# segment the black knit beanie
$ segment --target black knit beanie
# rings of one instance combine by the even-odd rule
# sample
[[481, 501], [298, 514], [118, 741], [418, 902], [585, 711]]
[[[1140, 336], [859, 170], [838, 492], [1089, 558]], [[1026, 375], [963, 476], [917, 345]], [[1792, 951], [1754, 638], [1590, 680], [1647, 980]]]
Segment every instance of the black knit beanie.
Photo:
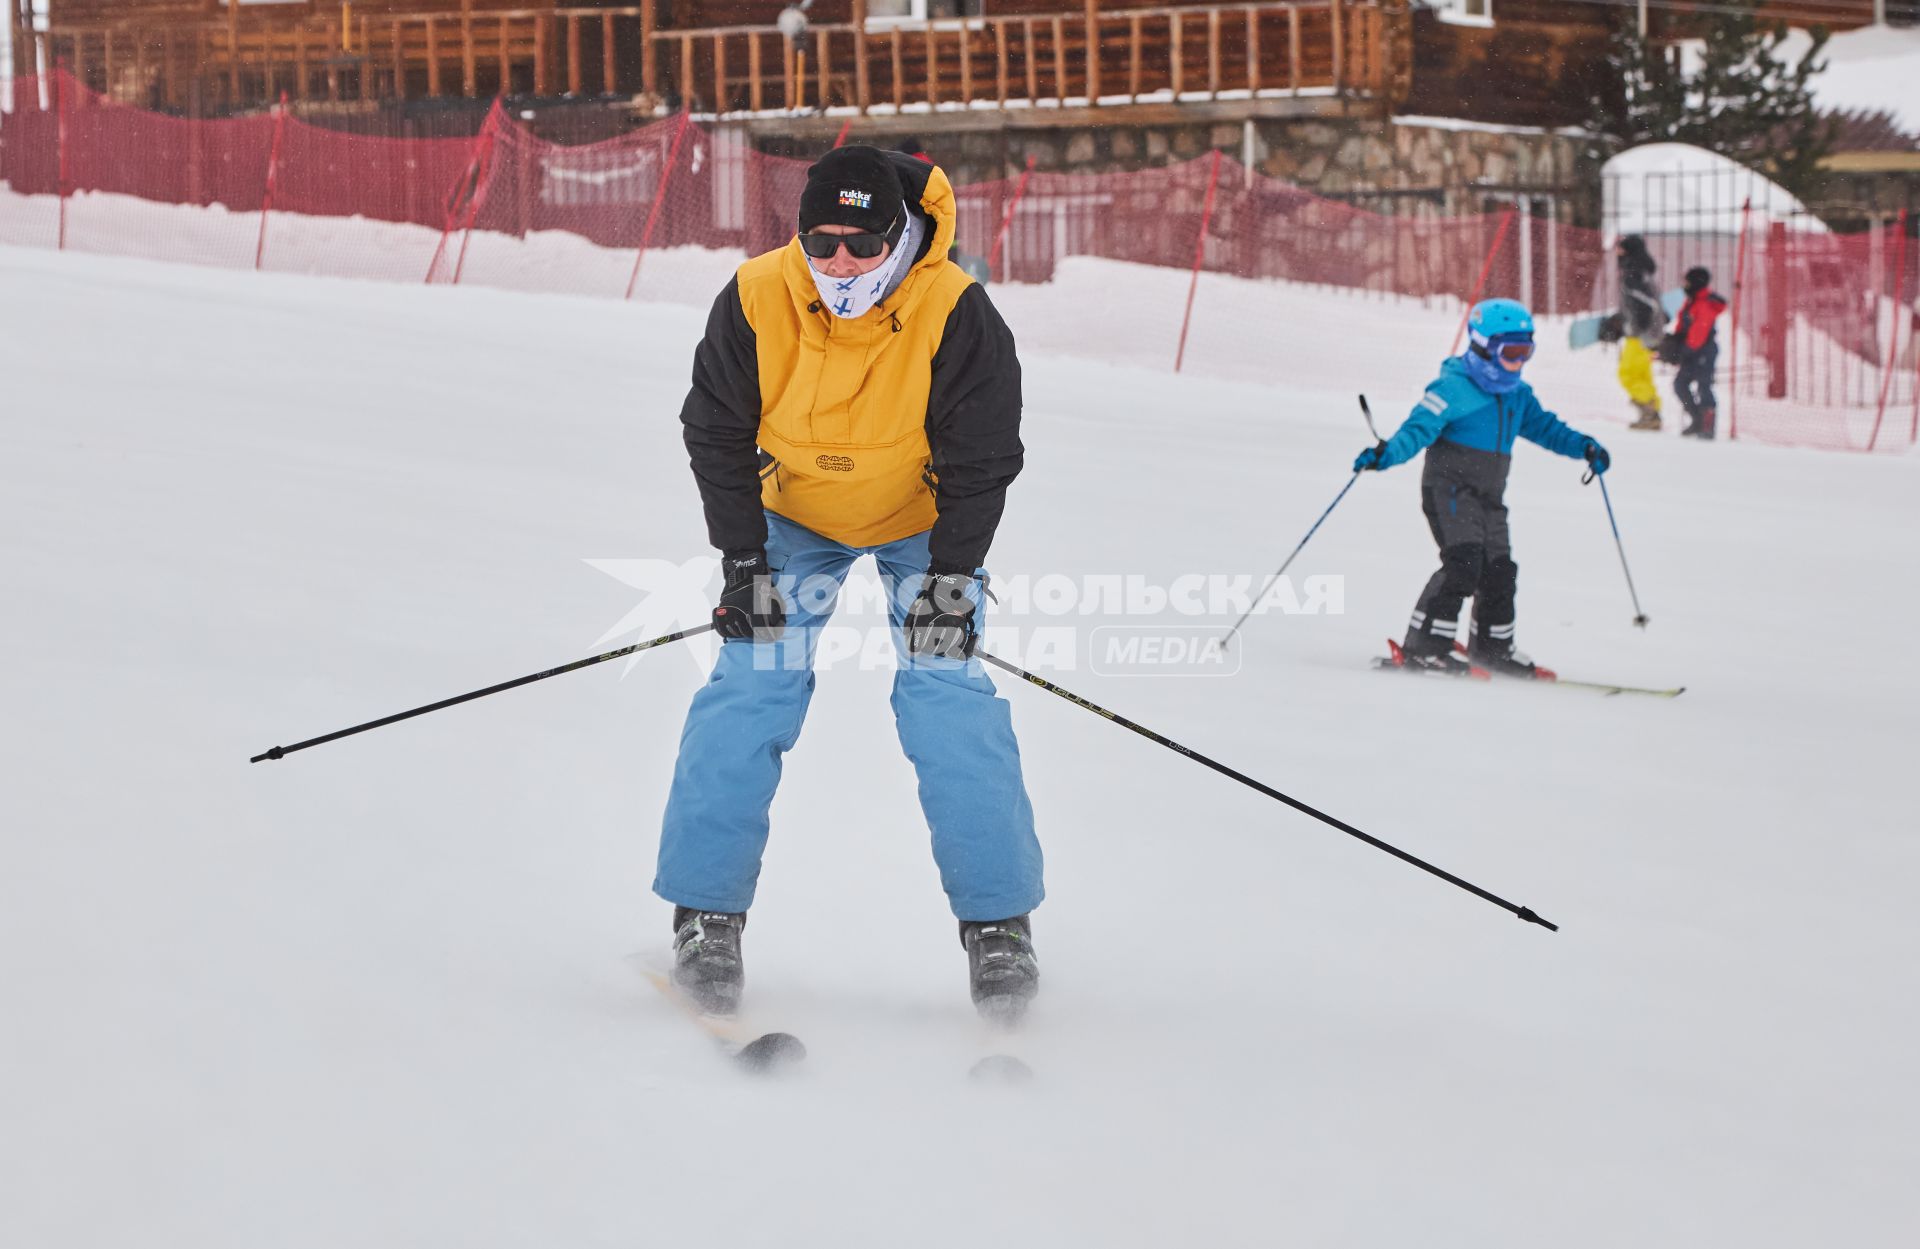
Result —
[[903, 187], [887, 156], [874, 147], [854, 145], [834, 149], [812, 165], [800, 201], [798, 225], [802, 233], [824, 224], [848, 226], [871, 233], [886, 233], [900, 217], [904, 201]]
[[1619, 264], [1622, 269], [1632, 272], [1639, 272], [1651, 275], [1656, 271], [1657, 266], [1650, 254], [1644, 238], [1637, 234], [1630, 234], [1621, 238], [1617, 245], [1620, 250]]

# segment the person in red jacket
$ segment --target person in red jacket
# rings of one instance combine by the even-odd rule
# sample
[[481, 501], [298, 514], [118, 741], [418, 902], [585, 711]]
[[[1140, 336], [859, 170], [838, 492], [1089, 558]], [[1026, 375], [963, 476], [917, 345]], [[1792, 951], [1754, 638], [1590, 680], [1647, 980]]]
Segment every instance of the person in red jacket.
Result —
[[1686, 272], [1683, 287], [1686, 299], [1663, 346], [1663, 359], [1680, 367], [1674, 382], [1675, 392], [1689, 419], [1681, 435], [1710, 440], [1715, 436], [1716, 402], [1713, 385], [1718, 349], [1713, 322], [1728, 307], [1727, 300], [1710, 289], [1711, 276], [1707, 268], [1695, 266]]

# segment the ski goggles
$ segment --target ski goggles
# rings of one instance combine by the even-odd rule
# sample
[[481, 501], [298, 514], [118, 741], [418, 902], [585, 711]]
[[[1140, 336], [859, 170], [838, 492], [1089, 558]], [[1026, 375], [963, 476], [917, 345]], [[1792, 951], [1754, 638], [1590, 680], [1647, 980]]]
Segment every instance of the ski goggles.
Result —
[[1535, 354], [1535, 343], [1530, 339], [1522, 340], [1497, 340], [1488, 344], [1486, 350], [1504, 362], [1511, 364], [1523, 364]]
[[884, 232], [829, 233], [805, 232], [799, 234], [798, 238], [805, 254], [815, 259], [830, 259], [843, 246], [855, 259], [868, 260], [880, 256], [887, 247], [898, 240], [904, 221], [903, 216]]

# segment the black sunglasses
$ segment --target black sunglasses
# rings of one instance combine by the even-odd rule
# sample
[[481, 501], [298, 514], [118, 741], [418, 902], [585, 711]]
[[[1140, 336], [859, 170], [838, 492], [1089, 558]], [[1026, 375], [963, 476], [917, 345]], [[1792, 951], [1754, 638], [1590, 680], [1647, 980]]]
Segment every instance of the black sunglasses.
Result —
[[900, 218], [884, 233], [863, 232], [844, 234], [809, 232], [799, 233], [798, 238], [805, 254], [816, 259], [830, 259], [843, 244], [852, 257], [864, 260], [878, 257], [887, 246], [897, 241], [904, 218]]

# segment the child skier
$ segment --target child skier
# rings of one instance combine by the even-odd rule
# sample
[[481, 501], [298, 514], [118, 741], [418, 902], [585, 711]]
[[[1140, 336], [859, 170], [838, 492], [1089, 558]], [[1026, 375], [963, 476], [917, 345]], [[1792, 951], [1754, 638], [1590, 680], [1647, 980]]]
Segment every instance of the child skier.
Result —
[[1674, 381], [1675, 392], [1689, 418], [1681, 435], [1710, 440], [1715, 437], [1716, 401], [1712, 387], [1718, 351], [1714, 321], [1728, 306], [1727, 300], [1712, 290], [1710, 271], [1697, 266], [1687, 271], [1683, 288], [1687, 299], [1675, 320], [1672, 330], [1662, 344], [1661, 358], [1680, 367]]
[[1534, 351], [1534, 323], [1527, 309], [1516, 300], [1501, 298], [1476, 304], [1469, 317], [1470, 343], [1463, 355], [1443, 361], [1440, 374], [1393, 437], [1363, 451], [1354, 461], [1353, 471], [1384, 470], [1427, 450], [1422, 485], [1423, 509], [1440, 550], [1441, 564], [1421, 593], [1396, 664], [1463, 674], [1471, 667], [1453, 651], [1464, 599], [1475, 599], [1473, 635], [1468, 650], [1473, 665], [1508, 675], [1533, 677], [1536, 665], [1514, 647], [1517, 564], [1512, 559], [1504, 494], [1515, 437], [1524, 438], [1560, 455], [1583, 459], [1598, 473], [1607, 470], [1611, 457], [1596, 440], [1565, 425], [1542, 406], [1519, 374]]

